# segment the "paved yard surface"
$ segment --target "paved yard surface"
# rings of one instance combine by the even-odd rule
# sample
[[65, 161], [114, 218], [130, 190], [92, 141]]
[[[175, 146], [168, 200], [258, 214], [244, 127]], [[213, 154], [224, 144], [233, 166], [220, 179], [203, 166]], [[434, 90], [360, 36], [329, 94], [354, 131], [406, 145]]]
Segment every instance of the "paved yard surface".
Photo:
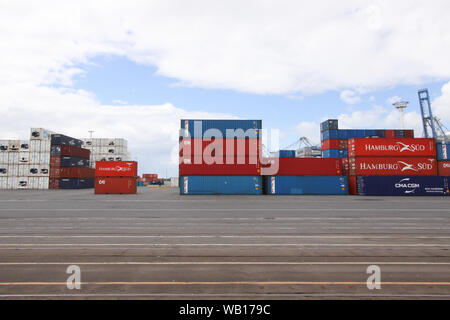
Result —
[[[180, 196], [175, 188], [139, 188], [139, 195], [94, 195], [92, 190], [0, 191], [0, 299], [29, 298], [151, 298], [249, 299], [348, 298], [450, 298], [450, 198], [357, 197], [349, 196]], [[381, 290], [368, 290], [366, 268], [377, 264], [381, 270]], [[71, 265], [77, 265], [81, 271], [81, 289], [68, 290], [66, 269]]]

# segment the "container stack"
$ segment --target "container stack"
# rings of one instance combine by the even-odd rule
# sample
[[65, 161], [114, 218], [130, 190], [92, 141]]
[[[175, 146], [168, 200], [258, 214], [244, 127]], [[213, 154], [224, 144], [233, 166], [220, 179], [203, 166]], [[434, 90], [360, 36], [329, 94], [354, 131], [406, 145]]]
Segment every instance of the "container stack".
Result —
[[95, 174], [95, 194], [137, 194], [137, 162], [133, 161], [100, 161], [96, 163]]
[[274, 168], [278, 167], [278, 173], [274, 176], [264, 176], [264, 193], [270, 195], [344, 195], [348, 194], [348, 186], [347, 177], [342, 175], [342, 161], [338, 158], [280, 158], [269, 158], [263, 163]]
[[95, 168], [96, 162], [99, 161], [127, 161], [131, 160], [131, 156], [128, 152], [127, 145], [127, 140], [120, 138], [84, 138], [83, 141], [83, 147], [90, 150], [90, 164], [91, 168]]
[[438, 176], [438, 166], [435, 140], [426, 138], [367, 138], [365, 139], [352, 139], [348, 141], [349, 159], [349, 181], [351, 194], [369, 195], [448, 195], [448, 178]]
[[48, 189], [49, 173], [50, 147], [50, 141], [49, 139], [51, 132], [44, 129], [31, 129], [31, 140], [0, 140], [0, 189]]
[[338, 119], [330, 119], [321, 123], [320, 127], [321, 131], [321, 135], [322, 157], [327, 158], [340, 158], [345, 159], [349, 157], [348, 151], [347, 140], [355, 138], [364, 138], [368, 137], [381, 138], [414, 138], [414, 130], [397, 130], [375, 129], [338, 129]]
[[94, 188], [94, 169], [89, 168], [90, 151], [82, 148], [82, 141], [77, 139], [60, 134], [52, 134], [51, 137], [50, 162], [50, 180], [49, 189], [79, 189]]
[[240, 194], [257, 195], [262, 194], [262, 188], [261, 165], [259, 160], [260, 148], [260, 133], [262, 126], [262, 120], [181, 120], [180, 141], [180, 162], [179, 166], [180, 188], [180, 194], [184, 195], [203, 194]]

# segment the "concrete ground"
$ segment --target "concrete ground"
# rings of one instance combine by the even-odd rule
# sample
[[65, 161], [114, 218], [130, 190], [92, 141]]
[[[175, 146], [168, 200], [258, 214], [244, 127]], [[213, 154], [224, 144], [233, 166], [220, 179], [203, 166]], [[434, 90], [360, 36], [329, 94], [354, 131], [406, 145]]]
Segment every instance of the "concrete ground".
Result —
[[[149, 188], [141, 187], [138, 195], [94, 195], [92, 190], [0, 191], [0, 299], [30, 298], [57, 299], [77, 298], [166, 299], [226, 299], [377, 298], [425, 298], [450, 299], [450, 198], [415, 197], [291, 196], [180, 196], [175, 188]], [[367, 267], [377, 264], [381, 271], [381, 290], [369, 290], [366, 285]], [[68, 290], [66, 269], [73, 264], [81, 269], [81, 289]]]

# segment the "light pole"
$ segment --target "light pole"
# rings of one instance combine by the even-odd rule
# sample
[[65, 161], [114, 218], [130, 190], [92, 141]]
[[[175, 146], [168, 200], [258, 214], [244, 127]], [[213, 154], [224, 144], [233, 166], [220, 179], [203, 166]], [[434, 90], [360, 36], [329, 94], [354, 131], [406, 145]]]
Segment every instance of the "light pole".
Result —
[[405, 101], [401, 101], [393, 104], [396, 109], [399, 110], [400, 114], [401, 129], [404, 129], [404, 109], [406, 109], [409, 103], [410, 102]]

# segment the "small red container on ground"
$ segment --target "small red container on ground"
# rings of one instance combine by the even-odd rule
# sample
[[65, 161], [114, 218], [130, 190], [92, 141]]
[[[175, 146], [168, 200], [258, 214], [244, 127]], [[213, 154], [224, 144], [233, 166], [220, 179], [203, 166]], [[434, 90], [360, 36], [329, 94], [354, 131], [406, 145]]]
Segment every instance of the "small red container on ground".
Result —
[[137, 179], [134, 177], [96, 177], [95, 182], [95, 194], [136, 194], [137, 190]]
[[95, 177], [132, 177], [137, 178], [137, 162], [133, 161], [96, 161]]

